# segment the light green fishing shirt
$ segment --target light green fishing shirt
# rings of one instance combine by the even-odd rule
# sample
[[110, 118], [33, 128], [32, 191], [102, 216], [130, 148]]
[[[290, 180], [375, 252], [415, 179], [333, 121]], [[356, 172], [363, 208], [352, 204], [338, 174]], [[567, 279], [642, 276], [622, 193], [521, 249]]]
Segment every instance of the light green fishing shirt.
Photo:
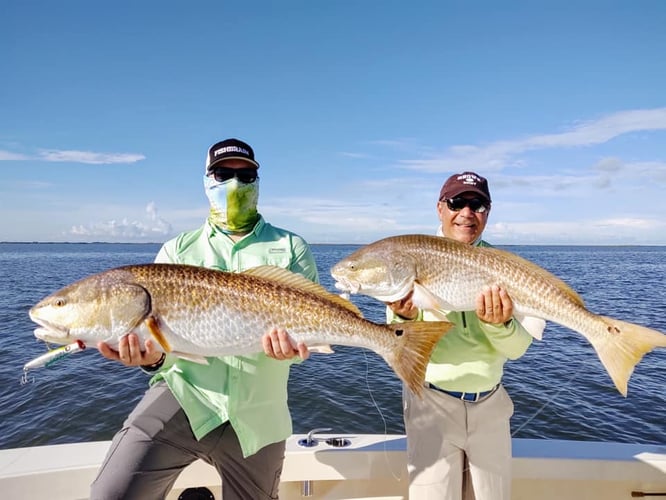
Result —
[[[187, 415], [194, 435], [198, 440], [228, 420], [238, 436], [244, 457], [250, 456], [266, 445], [286, 439], [292, 432], [291, 418], [287, 404], [287, 384], [291, 362], [275, 360], [261, 352], [253, 355], [208, 358], [208, 366], [169, 356], [161, 369], [151, 380], [151, 384], [161, 380], [165, 381]], [[154, 262], [186, 264], [232, 272], [239, 272], [261, 265], [274, 265], [300, 274], [315, 282], [319, 282], [315, 261], [308, 244], [300, 236], [268, 224], [261, 217], [252, 232], [236, 242], [207, 221], [200, 229], [183, 233], [164, 244]]]
[[[481, 321], [474, 311], [457, 312], [439, 311], [420, 310], [415, 321], [441, 321], [442, 313], [454, 325], [438, 342], [432, 354], [426, 370], [426, 381], [446, 390], [460, 392], [483, 392], [491, 389], [501, 382], [504, 365], [508, 359], [517, 359], [525, 353], [533, 338], [517, 320], [513, 318], [505, 324], [491, 324]], [[389, 323], [409, 321], [400, 317], [387, 307], [387, 319]], [[491, 246], [482, 239], [476, 246]]]

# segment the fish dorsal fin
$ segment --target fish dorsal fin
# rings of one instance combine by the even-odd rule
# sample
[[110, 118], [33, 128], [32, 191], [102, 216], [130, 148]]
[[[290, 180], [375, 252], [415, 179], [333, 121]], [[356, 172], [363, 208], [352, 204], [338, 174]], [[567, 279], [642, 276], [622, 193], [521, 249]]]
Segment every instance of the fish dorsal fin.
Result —
[[513, 253], [493, 247], [478, 247], [474, 250], [489, 252], [494, 252], [499, 254], [503, 257], [512, 261], [525, 268], [531, 273], [537, 274], [543, 279], [551, 283], [568, 296], [579, 305], [585, 307], [584, 302], [580, 295], [567, 284], [556, 276], [536, 264]]
[[329, 292], [322, 286], [313, 282], [301, 275], [280, 267], [267, 265], [263, 265], [243, 271], [246, 274], [272, 281], [321, 297], [338, 305], [362, 317], [361, 311], [350, 301], [338, 295]]

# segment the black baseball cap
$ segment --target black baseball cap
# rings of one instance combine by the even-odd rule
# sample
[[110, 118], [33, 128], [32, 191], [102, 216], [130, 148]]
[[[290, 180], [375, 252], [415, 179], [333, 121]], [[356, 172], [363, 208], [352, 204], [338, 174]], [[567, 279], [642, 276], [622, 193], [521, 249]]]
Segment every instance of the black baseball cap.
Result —
[[259, 169], [259, 164], [256, 162], [253, 149], [247, 143], [235, 138], [230, 138], [212, 145], [208, 152], [206, 163], [206, 173], [209, 174], [214, 166], [220, 162], [227, 159], [239, 159], [244, 160]]

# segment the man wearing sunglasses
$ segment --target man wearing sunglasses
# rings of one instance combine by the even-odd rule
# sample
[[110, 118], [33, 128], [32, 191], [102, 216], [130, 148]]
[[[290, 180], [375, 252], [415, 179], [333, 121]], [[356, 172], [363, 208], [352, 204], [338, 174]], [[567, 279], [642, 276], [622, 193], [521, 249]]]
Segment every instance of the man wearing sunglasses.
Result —
[[[410, 498], [421, 499], [456, 500], [471, 498], [478, 500], [509, 500], [511, 480], [511, 449], [510, 418], [513, 413], [513, 403], [501, 383], [505, 361], [523, 356], [533, 338], [513, 316], [513, 303], [505, 290], [495, 286], [480, 292], [475, 311], [456, 312], [419, 310], [412, 305], [411, 296], [387, 305], [388, 322], [441, 320], [443, 316], [455, 325], [439, 342], [430, 359], [426, 374], [426, 384], [429, 389], [422, 398], [414, 397], [410, 391], [403, 391], [405, 428], [407, 436]], [[476, 246], [491, 246], [481, 238], [491, 209], [491, 199], [487, 179], [473, 172], [465, 172], [450, 176], [442, 187], [437, 205], [440, 224], [438, 235]]]
[[[102, 342], [98, 347], [103, 356], [130, 366], [141, 366], [143, 370], [153, 375], [147, 392], [116, 435], [91, 490], [91, 499], [164, 499], [182, 470], [199, 457], [216, 467], [222, 479], [222, 494], [225, 500], [277, 499], [286, 439], [293, 431], [287, 401], [287, 384], [290, 363], [281, 360], [308, 357], [309, 352], [304, 343], [294, 346], [282, 325], [275, 325], [262, 339], [265, 352], [252, 355], [209, 358], [206, 366], [159, 353], [149, 339], [143, 347], [133, 333], [120, 342], [117, 352]], [[187, 264], [237, 273], [262, 264], [286, 268], [318, 283], [318, 276], [314, 259], [308, 244], [298, 235], [271, 225], [258, 213], [259, 167], [252, 148], [243, 141], [232, 138], [214, 144], [208, 151], [203, 179], [204, 189], [210, 204], [209, 216], [201, 228], [183, 233], [162, 245], [155, 262]]]

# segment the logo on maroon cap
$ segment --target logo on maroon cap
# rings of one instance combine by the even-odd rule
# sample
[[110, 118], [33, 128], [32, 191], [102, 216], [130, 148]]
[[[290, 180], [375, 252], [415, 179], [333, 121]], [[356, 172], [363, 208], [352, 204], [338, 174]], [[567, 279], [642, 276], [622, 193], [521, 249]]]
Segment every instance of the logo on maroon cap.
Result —
[[473, 172], [464, 172], [459, 174], [455, 174], [448, 178], [442, 187], [440, 194], [439, 200], [450, 199], [466, 192], [472, 192], [480, 195], [489, 202], [491, 202], [490, 192], [489, 192], [487, 180], [483, 177]]

